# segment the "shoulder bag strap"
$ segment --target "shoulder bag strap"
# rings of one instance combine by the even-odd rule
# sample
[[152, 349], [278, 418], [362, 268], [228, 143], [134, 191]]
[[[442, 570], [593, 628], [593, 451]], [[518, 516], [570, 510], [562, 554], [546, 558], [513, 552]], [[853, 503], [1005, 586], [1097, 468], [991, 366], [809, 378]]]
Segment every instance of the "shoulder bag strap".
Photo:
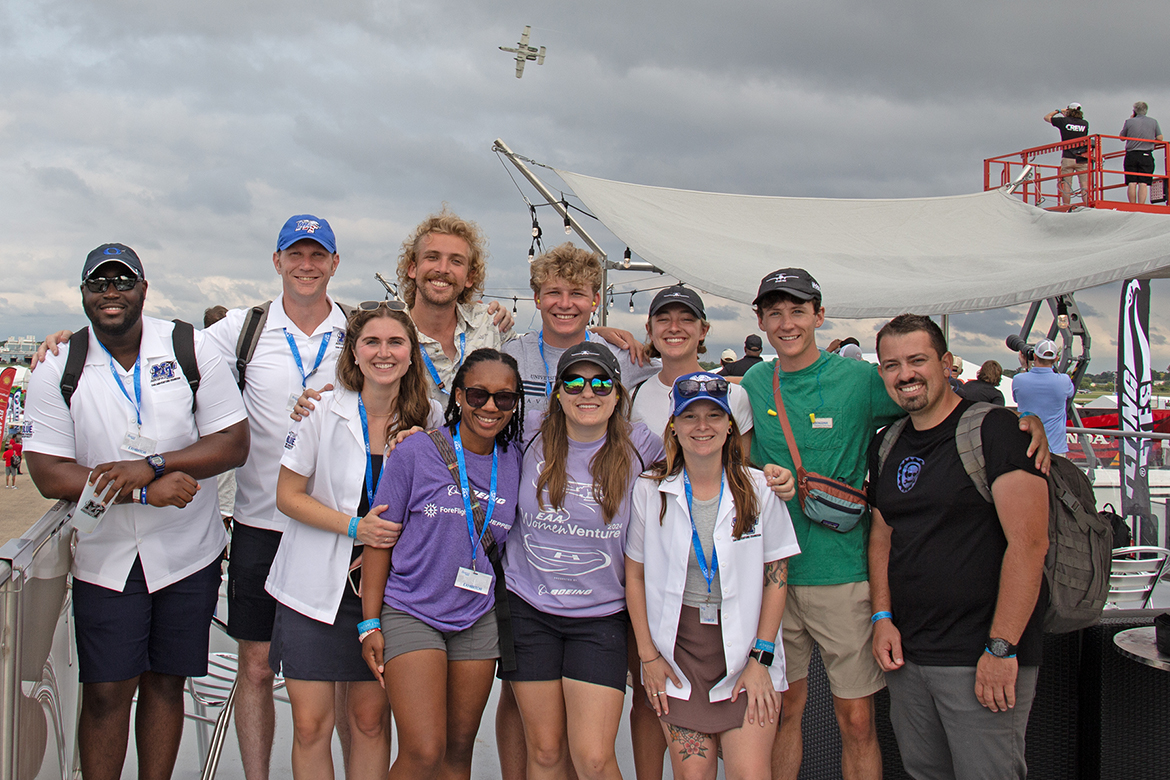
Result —
[[777, 416], [784, 432], [788, 448], [797, 473], [798, 482], [804, 479], [805, 472], [790, 423], [783, 403], [779, 377], [779, 362], [777, 361], [773, 375], [773, 390]]

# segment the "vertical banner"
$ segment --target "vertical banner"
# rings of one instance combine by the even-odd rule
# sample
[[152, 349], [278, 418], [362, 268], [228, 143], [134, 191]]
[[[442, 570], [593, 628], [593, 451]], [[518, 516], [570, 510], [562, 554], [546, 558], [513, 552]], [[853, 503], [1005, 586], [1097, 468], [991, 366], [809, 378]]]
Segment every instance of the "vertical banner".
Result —
[[[1120, 304], [1117, 381], [1119, 428], [1129, 431], [1152, 431], [1153, 425], [1151, 406], [1152, 385], [1148, 331], [1150, 281], [1133, 279], [1124, 281]], [[1150, 439], [1121, 438], [1119, 450], [1121, 499], [1121, 515], [1136, 518], [1134, 544], [1156, 544], [1156, 527], [1151, 513], [1147, 467], [1150, 448]]]
[[16, 374], [16, 367], [10, 366], [0, 372], [0, 439], [7, 434], [6, 418], [11, 390]]

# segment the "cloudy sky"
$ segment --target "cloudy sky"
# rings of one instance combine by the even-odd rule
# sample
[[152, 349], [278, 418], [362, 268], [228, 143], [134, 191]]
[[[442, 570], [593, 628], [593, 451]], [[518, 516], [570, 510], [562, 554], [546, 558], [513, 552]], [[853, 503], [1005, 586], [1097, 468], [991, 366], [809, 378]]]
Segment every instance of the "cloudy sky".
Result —
[[[1170, 123], [1170, 94], [1161, 60], [1168, 28], [1164, 2], [939, 2], [846, 0], [745, 2], [453, 2], [217, 0], [183, 4], [145, 0], [9, 0], [0, 6], [0, 204], [7, 228], [0, 249], [0, 338], [84, 325], [77, 283], [84, 254], [100, 243], [119, 240], [139, 250], [151, 282], [147, 313], [197, 321], [208, 304], [241, 305], [271, 297], [280, 290], [270, 260], [279, 226], [291, 214], [309, 212], [328, 218], [337, 232], [342, 263], [330, 291], [344, 301], [381, 297], [373, 272], [393, 272], [399, 245], [414, 224], [444, 204], [482, 225], [492, 241], [488, 293], [526, 297], [530, 221], [522, 196], [490, 147], [495, 137], [542, 163], [597, 176], [679, 188], [793, 196], [887, 198], [961, 194], [982, 189], [982, 159], [1058, 140], [1041, 116], [1073, 100], [1083, 103], [1092, 131], [1116, 134], [1137, 98], [1151, 103], [1150, 114]], [[1011, 361], [1001, 339], [1019, 328], [1022, 310], [1001, 310], [953, 318], [952, 347], [969, 359]], [[1113, 368], [1119, 284], [1077, 294], [1094, 336], [1094, 372]], [[711, 299], [713, 354], [741, 343], [755, 325], [741, 305]], [[1151, 309], [1156, 368], [1170, 364], [1169, 281], [1156, 281]], [[514, 45], [524, 24], [533, 25], [532, 43], [549, 47], [547, 62], [514, 79], [514, 64], [498, 45]], [[877, 322], [835, 320], [826, 325], [822, 340], [854, 333], [868, 345]], [[640, 331], [649, 295], [635, 297], [638, 316], [628, 314], [629, 296], [618, 293], [616, 323]], [[628, 272], [611, 276], [620, 292], [664, 283]], [[558, 218], [541, 209], [548, 245], [565, 240]], [[590, 228], [613, 258], [625, 248], [599, 225]], [[533, 306], [521, 300], [516, 317], [522, 330], [533, 324]]]

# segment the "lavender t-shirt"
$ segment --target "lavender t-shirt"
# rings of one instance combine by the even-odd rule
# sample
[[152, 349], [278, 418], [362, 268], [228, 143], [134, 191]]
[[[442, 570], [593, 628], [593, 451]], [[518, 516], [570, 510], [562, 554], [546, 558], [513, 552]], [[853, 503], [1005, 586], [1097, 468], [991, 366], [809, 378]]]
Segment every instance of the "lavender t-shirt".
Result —
[[[599, 617], [613, 614], [625, 609], [624, 566], [624, 546], [630, 511], [628, 490], [616, 515], [606, 525], [600, 505], [594, 499], [590, 462], [605, 442], [578, 443], [570, 440], [566, 467], [568, 478], [563, 506], [556, 509], [546, 500], [542, 510], [536, 499], [536, 481], [544, 464], [542, 440], [538, 437], [524, 453], [516, 524], [511, 528], [505, 568], [508, 589], [541, 612], [571, 617]], [[633, 459], [630, 487], [645, 462], [646, 467], [663, 456], [662, 441], [643, 424], [635, 424], [630, 437], [643, 462]], [[539, 420], [526, 421], [525, 430], [538, 434]]]
[[[454, 587], [459, 567], [472, 567], [472, 546], [461, 492], [430, 436], [416, 433], [400, 443], [385, 461], [374, 503], [391, 507], [381, 517], [405, 524], [393, 552], [391, 573], [385, 590], [384, 603], [412, 615], [439, 631], [460, 631], [468, 628], [494, 606], [494, 592], [480, 594]], [[499, 450], [496, 506], [489, 529], [502, 549], [515, 518], [521, 449], [519, 441]], [[478, 455], [464, 449], [470, 487], [477, 498], [486, 503], [490, 486], [492, 455]], [[492, 575], [492, 567], [482, 545], [477, 545], [474, 569]], [[440, 431], [450, 441], [450, 430], [444, 426]]]

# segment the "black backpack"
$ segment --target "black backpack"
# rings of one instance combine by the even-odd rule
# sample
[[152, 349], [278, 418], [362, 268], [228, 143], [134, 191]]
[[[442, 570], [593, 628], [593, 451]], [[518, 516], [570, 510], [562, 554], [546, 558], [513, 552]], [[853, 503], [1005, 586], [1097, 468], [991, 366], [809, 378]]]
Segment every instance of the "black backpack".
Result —
[[[1043, 630], [1050, 633], [1067, 633], [1094, 625], [1098, 622], [1108, 594], [1111, 565], [1113, 530], [1109, 522], [1098, 514], [1092, 485], [1082, 471], [1065, 457], [1053, 456], [1047, 481], [1049, 492], [1049, 544], [1043, 572], [1049, 588], [1049, 603], [1043, 618]], [[979, 401], [962, 413], [956, 432], [956, 445], [964, 468], [982, 497], [990, 504], [993, 500], [987, 477], [981, 437], [981, 425], [988, 412], [999, 407]], [[878, 475], [908, 420], [907, 416], [890, 425], [886, 430], [878, 452]]]
[[[196, 409], [196, 394], [200, 384], [201, 377], [195, 354], [193, 325], [177, 319], [173, 320], [172, 345], [176, 359], [190, 387], [192, 395], [192, 414]], [[78, 385], [87, 358], [89, 342], [89, 328], [85, 327], [71, 335], [69, 342], [69, 351], [66, 361], [66, 365], [59, 384], [61, 393], [67, 407], [71, 407], [71, 399]]]
[[[266, 321], [272, 301], [270, 300], [250, 308], [247, 314], [237, 342], [236, 355], [236, 362], [239, 390], [243, 393], [246, 383], [245, 378], [247, 365], [252, 359]], [[337, 306], [348, 320], [355, 310], [355, 308], [336, 301]]]

